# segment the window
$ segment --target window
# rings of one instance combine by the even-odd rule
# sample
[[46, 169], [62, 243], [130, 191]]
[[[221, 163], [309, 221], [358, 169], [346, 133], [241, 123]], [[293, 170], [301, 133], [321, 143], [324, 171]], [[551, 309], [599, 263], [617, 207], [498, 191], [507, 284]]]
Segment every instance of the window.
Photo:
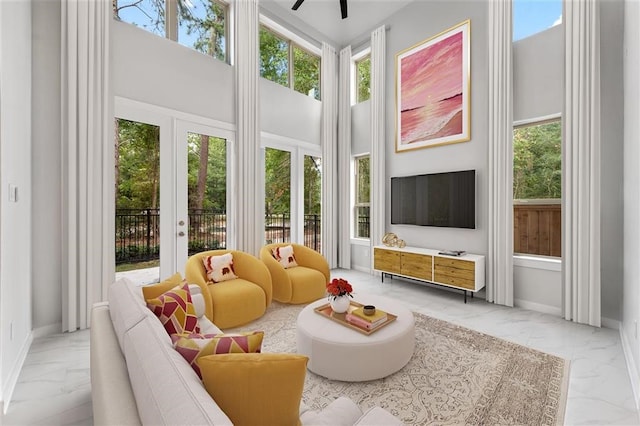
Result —
[[355, 61], [355, 82], [356, 100], [356, 104], [367, 100], [370, 98], [370, 76], [371, 58], [368, 54], [365, 58]]
[[114, 18], [137, 26], [155, 34], [178, 42], [183, 45], [228, 63], [228, 4], [218, 0], [113, 0]]
[[354, 181], [355, 185], [354, 210], [354, 238], [369, 238], [370, 234], [370, 227], [369, 223], [370, 213], [370, 160], [369, 155], [354, 157]]
[[288, 39], [272, 31], [264, 26], [260, 27], [260, 75], [264, 78], [293, 89], [298, 92], [320, 100], [320, 57], [312, 53]]
[[514, 127], [513, 143], [514, 155], [513, 178], [514, 218], [514, 252], [519, 253], [561, 257], [561, 178], [562, 174], [561, 159], [562, 140], [560, 120], [555, 119]]
[[513, 40], [516, 41], [530, 36], [562, 23], [562, 0], [514, 0], [513, 5]]
[[225, 62], [227, 62], [228, 53], [227, 48], [227, 25], [228, 7], [224, 4], [218, 1], [212, 0], [191, 0], [189, 1], [178, 1], [178, 42], [183, 45]]

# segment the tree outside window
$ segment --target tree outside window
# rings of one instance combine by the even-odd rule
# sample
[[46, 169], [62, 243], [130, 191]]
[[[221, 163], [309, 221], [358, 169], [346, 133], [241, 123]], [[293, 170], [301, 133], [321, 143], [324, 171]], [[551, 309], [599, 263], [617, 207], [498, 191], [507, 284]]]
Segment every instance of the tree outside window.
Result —
[[356, 104], [370, 99], [370, 76], [371, 58], [369, 54], [366, 57], [356, 62], [355, 63], [355, 70], [356, 76], [355, 80], [356, 88]]
[[320, 96], [320, 57], [306, 50], [284, 37], [277, 34], [262, 25], [260, 31], [260, 75], [264, 78], [319, 100]]
[[355, 229], [354, 234], [354, 238], [369, 238], [370, 234], [370, 161], [369, 155], [354, 157], [354, 167], [355, 171], [354, 182], [355, 187], [354, 222]]
[[561, 207], [562, 185], [562, 149], [561, 122], [556, 120], [514, 127], [513, 142], [514, 155], [513, 178], [514, 220], [514, 252], [550, 256], [561, 256]]

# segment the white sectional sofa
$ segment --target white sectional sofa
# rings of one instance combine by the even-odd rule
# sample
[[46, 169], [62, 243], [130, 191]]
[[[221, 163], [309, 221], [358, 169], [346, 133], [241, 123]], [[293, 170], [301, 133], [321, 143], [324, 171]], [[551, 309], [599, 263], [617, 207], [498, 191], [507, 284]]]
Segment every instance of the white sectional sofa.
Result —
[[[92, 310], [91, 337], [91, 376], [94, 425], [177, 425], [181, 424], [200, 425], [232, 425], [231, 421], [206, 391], [202, 381], [180, 354], [173, 349], [171, 339], [160, 322], [146, 306], [140, 289], [127, 279], [121, 279], [110, 286], [109, 293], [109, 302], [95, 304]], [[400, 421], [379, 406], [362, 413], [357, 405], [347, 398], [340, 397], [319, 412], [309, 410], [303, 403], [300, 409], [302, 425], [402, 425]], [[197, 288], [194, 288], [193, 300], [203, 333], [220, 333], [219, 329], [203, 315], [204, 306]]]

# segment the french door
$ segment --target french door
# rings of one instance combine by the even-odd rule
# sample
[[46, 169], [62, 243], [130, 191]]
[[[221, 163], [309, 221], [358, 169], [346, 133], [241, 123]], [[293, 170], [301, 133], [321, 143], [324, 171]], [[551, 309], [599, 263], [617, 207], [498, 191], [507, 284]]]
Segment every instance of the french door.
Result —
[[228, 125], [213, 125], [202, 119], [189, 120], [186, 115], [116, 97], [114, 105], [116, 157], [115, 164], [116, 230], [115, 234], [116, 274], [131, 274], [130, 278], [142, 284], [156, 282], [178, 272], [184, 274], [184, 266], [190, 253], [234, 246], [228, 237], [232, 235], [233, 218], [227, 188], [230, 183], [228, 167], [234, 133]]

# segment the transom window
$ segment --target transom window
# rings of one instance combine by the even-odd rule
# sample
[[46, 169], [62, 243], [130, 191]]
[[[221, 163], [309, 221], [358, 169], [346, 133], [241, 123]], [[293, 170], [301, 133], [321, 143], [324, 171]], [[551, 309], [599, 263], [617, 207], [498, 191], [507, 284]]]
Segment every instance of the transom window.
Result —
[[262, 25], [260, 29], [260, 73], [262, 77], [306, 95], [310, 96], [320, 101], [320, 57], [300, 46], [294, 42]]
[[363, 155], [354, 157], [354, 207], [353, 211], [354, 227], [354, 232], [353, 234], [355, 238], [370, 238], [370, 159], [369, 155]]
[[229, 52], [228, 39], [228, 5], [220, 0], [113, 0], [113, 8], [114, 18], [137, 26], [157, 35], [176, 41], [185, 46], [228, 63]]

